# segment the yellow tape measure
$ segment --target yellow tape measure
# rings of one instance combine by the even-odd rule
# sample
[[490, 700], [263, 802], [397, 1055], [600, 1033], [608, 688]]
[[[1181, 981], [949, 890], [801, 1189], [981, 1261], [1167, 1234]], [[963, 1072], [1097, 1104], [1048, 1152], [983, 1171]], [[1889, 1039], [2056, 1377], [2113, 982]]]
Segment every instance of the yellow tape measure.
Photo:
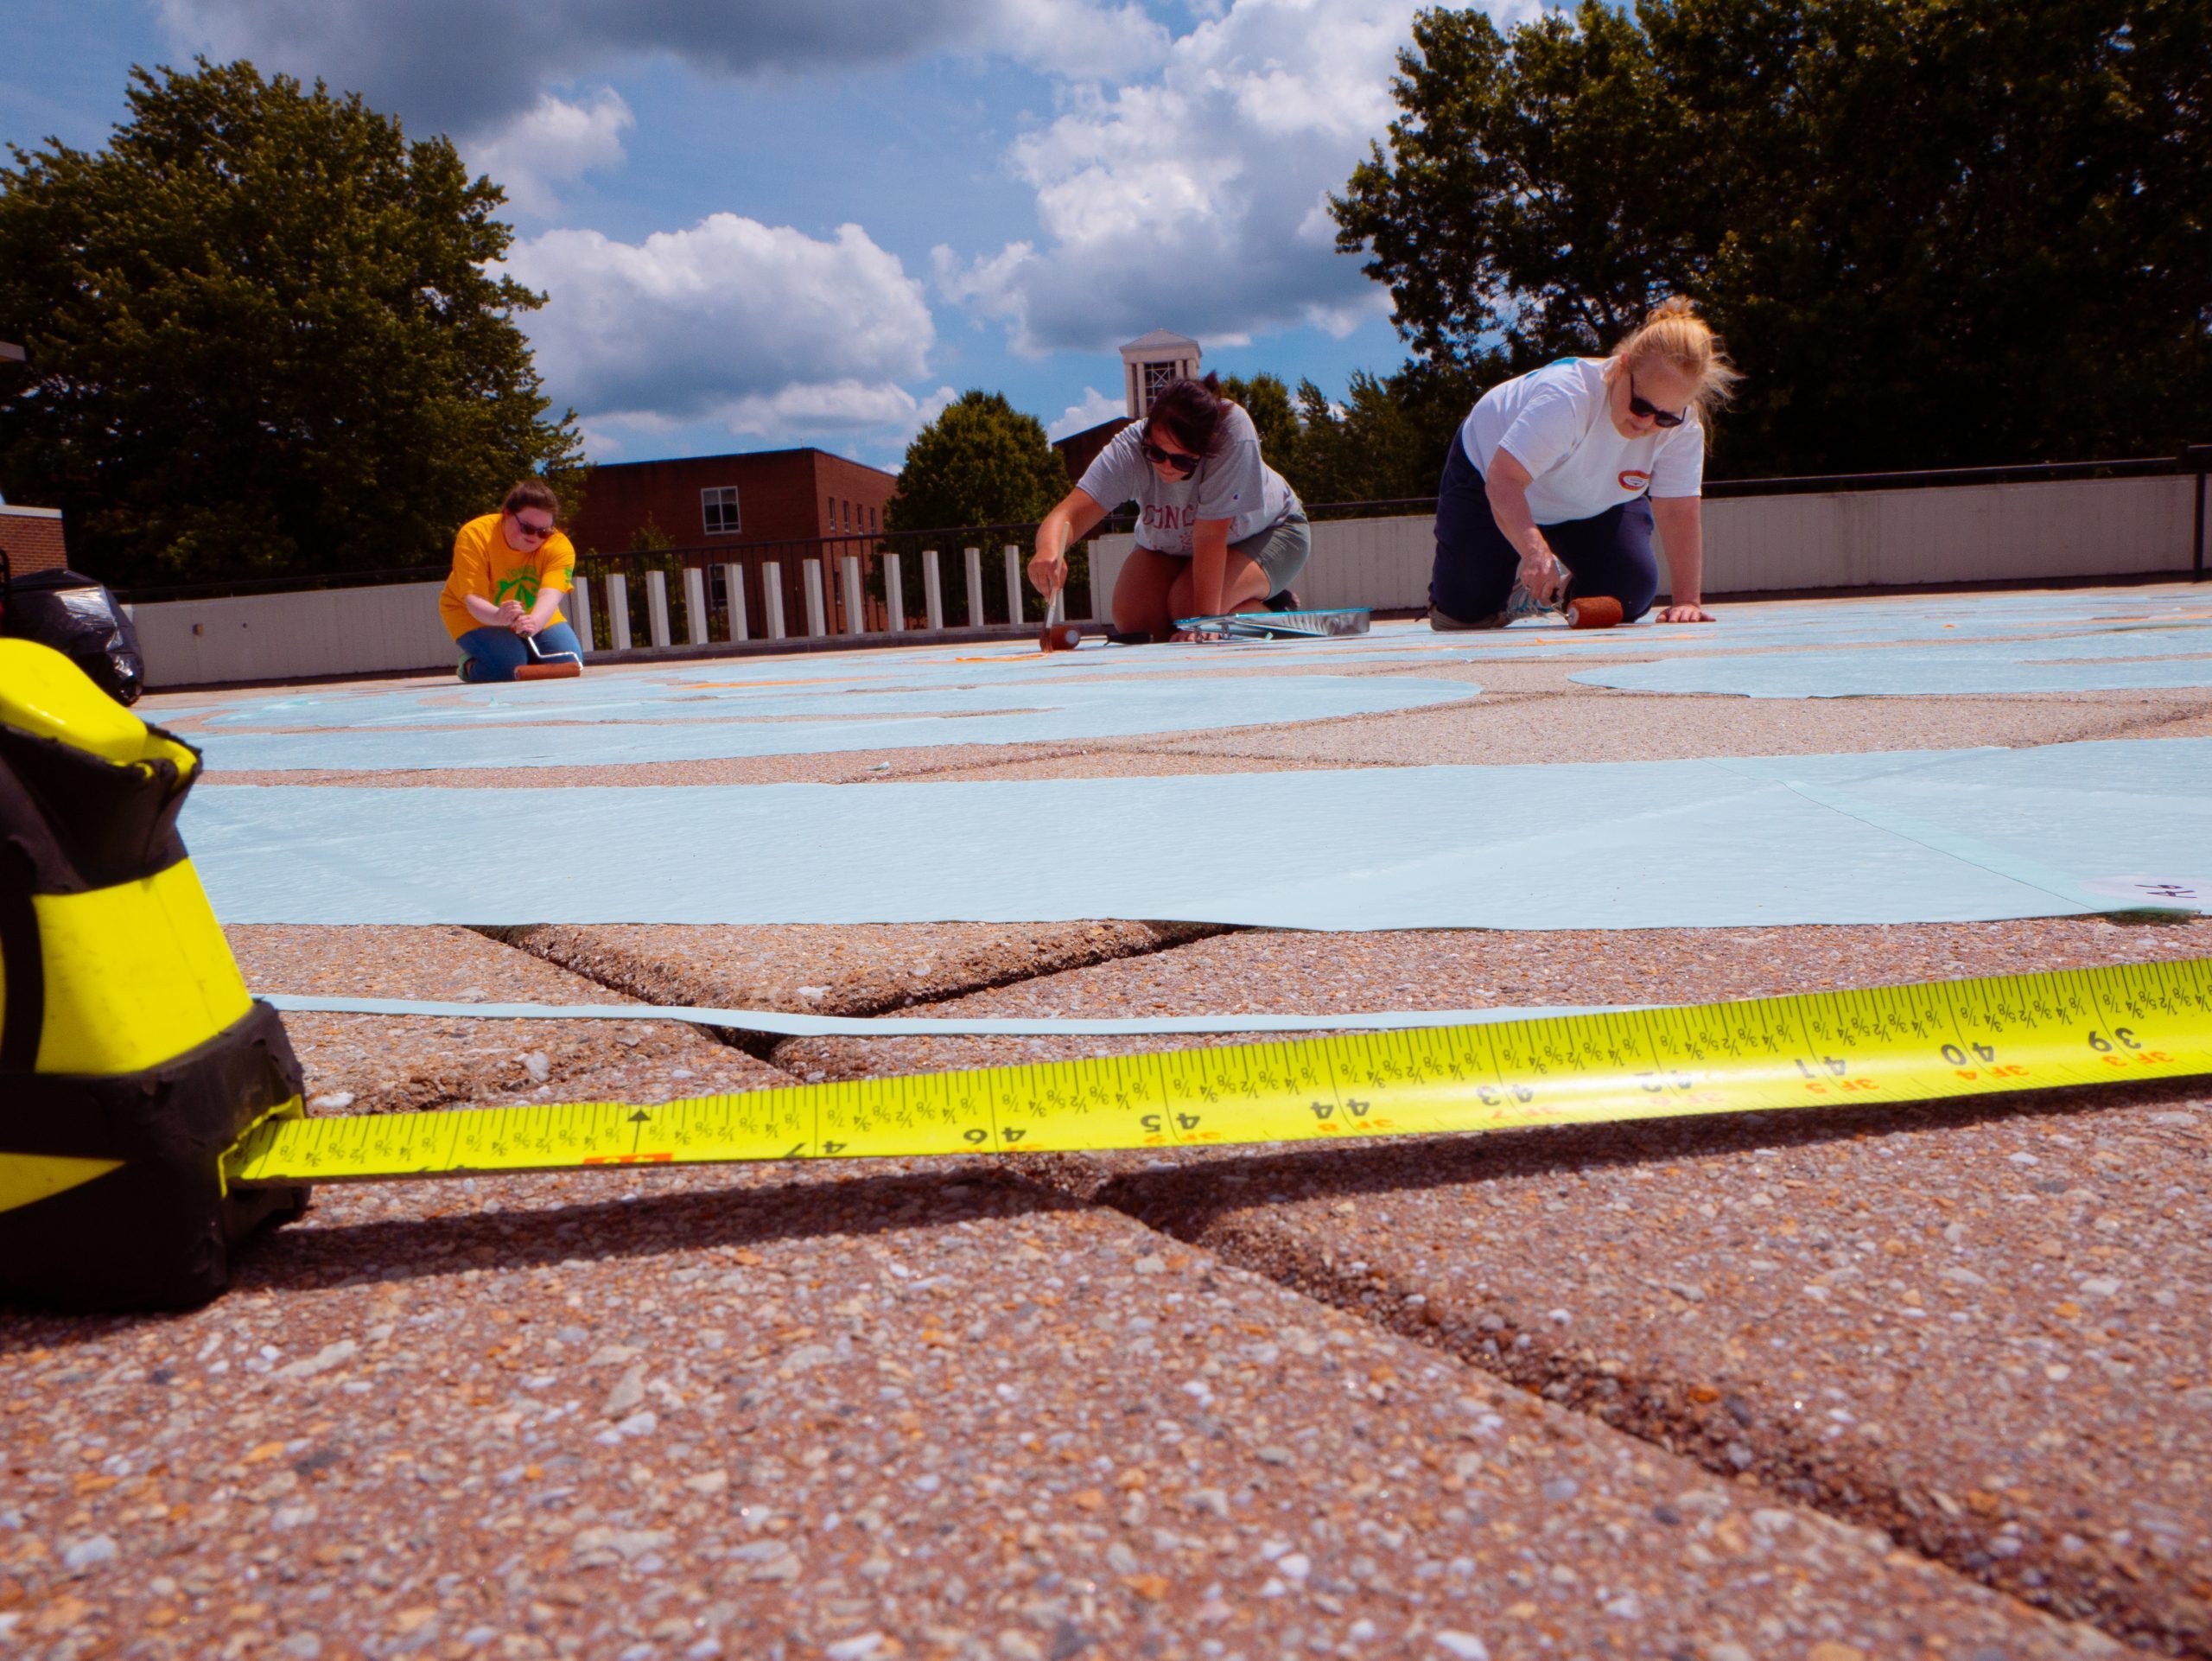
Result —
[[2212, 960], [2191, 960], [1385, 1034], [1096, 1059], [716, 1095], [653, 1106], [601, 1103], [271, 1121], [250, 1132], [228, 1162], [233, 1184], [288, 1183], [677, 1163], [950, 1155], [981, 1151], [1081, 1151], [1331, 1140], [1940, 1098], [2212, 1072]]

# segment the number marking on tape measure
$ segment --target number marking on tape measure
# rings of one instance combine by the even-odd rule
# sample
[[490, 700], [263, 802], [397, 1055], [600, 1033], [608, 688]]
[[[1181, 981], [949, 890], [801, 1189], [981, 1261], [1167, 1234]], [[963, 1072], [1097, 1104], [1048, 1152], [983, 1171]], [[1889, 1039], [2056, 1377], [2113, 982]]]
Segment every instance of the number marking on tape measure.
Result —
[[232, 1154], [232, 1183], [290, 1183], [656, 1164], [947, 1155], [985, 1151], [1087, 1151], [1329, 1140], [1949, 1098], [2212, 1072], [2212, 960], [2192, 960], [1504, 1022], [1112, 1057], [715, 1095], [658, 1105], [597, 1103], [290, 1119], [258, 1126]]

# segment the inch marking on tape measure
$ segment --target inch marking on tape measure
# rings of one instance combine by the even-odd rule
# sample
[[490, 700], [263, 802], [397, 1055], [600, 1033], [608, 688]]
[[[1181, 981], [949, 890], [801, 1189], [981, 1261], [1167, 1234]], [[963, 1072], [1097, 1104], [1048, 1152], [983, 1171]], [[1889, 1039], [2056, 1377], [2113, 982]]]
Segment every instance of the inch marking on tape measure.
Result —
[[1952, 1098], [2212, 1072], [2212, 960], [2191, 960], [1294, 1041], [1101, 1058], [709, 1096], [659, 1105], [599, 1103], [279, 1120], [256, 1128], [232, 1155], [227, 1174], [235, 1184], [370, 1180], [651, 1164], [954, 1155], [983, 1151], [1088, 1151], [1330, 1140]]

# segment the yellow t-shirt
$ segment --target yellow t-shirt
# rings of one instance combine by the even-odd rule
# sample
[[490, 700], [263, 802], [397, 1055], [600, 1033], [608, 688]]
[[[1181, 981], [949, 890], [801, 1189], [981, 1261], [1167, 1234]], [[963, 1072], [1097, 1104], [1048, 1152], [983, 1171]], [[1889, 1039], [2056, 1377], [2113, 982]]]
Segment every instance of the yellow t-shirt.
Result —
[[[575, 551], [564, 533], [556, 531], [533, 550], [518, 551], [509, 547], [501, 529], [502, 514], [495, 512], [468, 521], [455, 537], [452, 570], [439, 599], [441, 615], [454, 640], [485, 625], [467, 611], [461, 596], [472, 594], [497, 604], [513, 598], [527, 608], [534, 606], [543, 588], [564, 594], [572, 591]], [[557, 608], [549, 621], [565, 620]]]

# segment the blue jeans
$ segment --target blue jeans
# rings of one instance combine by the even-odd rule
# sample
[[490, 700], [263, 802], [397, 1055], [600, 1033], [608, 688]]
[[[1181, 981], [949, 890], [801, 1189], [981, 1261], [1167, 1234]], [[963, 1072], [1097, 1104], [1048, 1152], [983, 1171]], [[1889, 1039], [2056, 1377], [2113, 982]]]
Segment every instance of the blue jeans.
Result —
[[[458, 645], [468, 660], [465, 677], [471, 684], [512, 681], [515, 671], [532, 660], [523, 638], [507, 628], [487, 627], [474, 629], [459, 637]], [[578, 637], [566, 620], [549, 624], [536, 637], [541, 652], [549, 656], [561, 652], [574, 652], [581, 662], [583, 654]]]
[[[1478, 625], [1504, 610], [1522, 557], [1497, 524], [1487, 497], [1484, 476], [1470, 461], [1459, 435], [1455, 433], [1440, 486], [1430, 601], [1435, 610], [1462, 624]], [[1649, 610], [1657, 589], [1657, 567], [1652, 544], [1653, 521], [1649, 499], [1639, 497], [1588, 519], [1540, 526], [1545, 538], [1572, 576], [1572, 593], [1578, 597], [1608, 595], [1620, 601], [1624, 621], [1633, 621]]]

